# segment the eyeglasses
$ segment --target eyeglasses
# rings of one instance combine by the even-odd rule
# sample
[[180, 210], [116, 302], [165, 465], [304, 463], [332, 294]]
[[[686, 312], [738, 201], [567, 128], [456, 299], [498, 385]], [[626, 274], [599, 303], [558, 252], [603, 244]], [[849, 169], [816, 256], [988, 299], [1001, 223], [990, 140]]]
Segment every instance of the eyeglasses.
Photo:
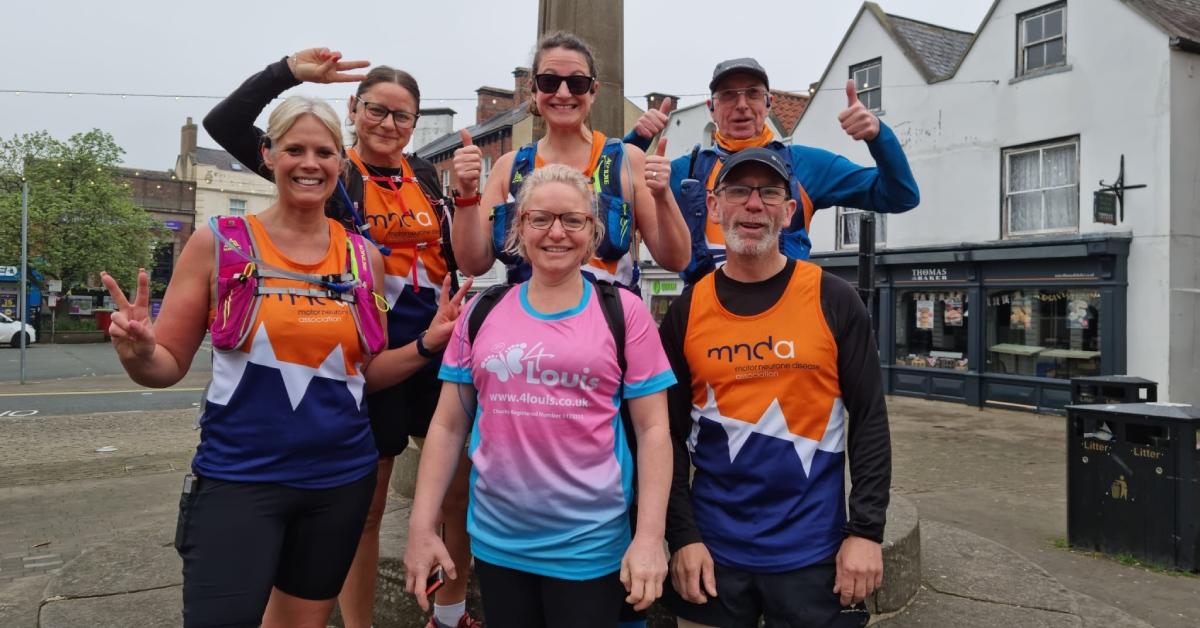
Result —
[[573, 95], [582, 95], [590, 91], [595, 81], [595, 77], [580, 75], [562, 76], [551, 74], [538, 74], [534, 76], [536, 88], [540, 92], [551, 94], [556, 93], [562, 83], [566, 82], [569, 92]]
[[725, 89], [715, 92], [714, 95], [718, 101], [723, 104], [733, 104], [737, 102], [740, 95], [744, 95], [748, 103], [764, 102], [767, 92], [766, 90], [760, 87], [749, 87], [751, 88], [733, 89]]
[[727, 185], [713, 193], [724, 196], [727, 202], [736, 205], [744, 205], [748, 203], [753, 192], [757, 191], [762, 203], [769, 206], [777, 206], [783, 204], [788, 198], [788, 189], [781, 186], [763, 186]]
[[420, 114], [401, 110], [391, 110], [378, 104], [359, 99], [359, 102], [362, 106], [363, 111], [367, 120], [373, 123], [383, 123], [390, 114], [395, 125], [400, 128], [413, 128]]
[[582, 212], [568, 212], [560, 214], [542, 210], [529, 210], [524, 215], [525, 222], [531, 227], [538, 230], [549, 230], [557, 219], [565, 231], [576, 232], [583, 229], [594, 220], [593, 216]]

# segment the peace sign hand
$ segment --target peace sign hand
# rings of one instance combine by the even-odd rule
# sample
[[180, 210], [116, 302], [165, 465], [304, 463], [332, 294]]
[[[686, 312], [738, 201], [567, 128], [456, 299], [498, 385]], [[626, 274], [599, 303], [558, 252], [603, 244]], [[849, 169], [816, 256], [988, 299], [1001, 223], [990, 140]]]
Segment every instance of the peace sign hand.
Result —
[[468, 278], [454, 295], [450, 297], [450, 274], [443, 279], [442, 289], [439, 298], [438, 309], [428, 328], [423, 342], [428, 349], [435, 352], [440, 351], [446, 346], [453, 331], [457, 319], [461, 312], [463, 302], [473, 283], [473, 278]]
[[114, 278], [102, 271], [100, 276], [102, 282], [108, 290], [119, 310], [112, 315], [108, 331], [115, 349], [122, 361], [148, 359], [153, 355], [156, 345], [152, 322], [149, 315], [149, 277], [145, 269], [139, 269], [136, 293], [132, 305], [127, 299], [124, 293]]
[[370, 62], [365, 60], [341, 61], [342, 53], [339, 51], [332, 51], [327, 48], [311, 48], [294, 53], [287, 60], [289, 68], [296, 79], [303, 82], [324, 83], [349, 82], [356, 82], [366, 79], [366, 74], [349, 74], [345, 71], [368, 67]]

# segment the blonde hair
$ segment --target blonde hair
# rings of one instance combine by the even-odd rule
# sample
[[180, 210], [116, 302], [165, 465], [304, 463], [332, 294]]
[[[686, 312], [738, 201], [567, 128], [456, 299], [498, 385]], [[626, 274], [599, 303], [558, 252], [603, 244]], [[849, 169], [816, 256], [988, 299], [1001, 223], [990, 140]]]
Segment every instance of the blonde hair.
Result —
[[266, 135], [271, 144], [271, 151], [274, 152], [274, 147], [279, 141], [302, 115], [311, 115], [326, 127], [329, 131], [340, 155], [344, 150], [344, 142], [339, 119], [333, 108], [323, 100], [301, 95], [294, 95], [287, 98], [270, 113]]
[[505, 253], [526, 258], [524, 243], [520, 236], [521, 220], [530, 199], [537, 189], [549, 183], [562, 183], [570, 186], [578, 192], [587, 206], [587, 211], [593, 218], [593, 238], [586, 257], [581, 263], [586, 263], [592, 256], [605, 235], [605, 223], [599, 215], [598, 204], [588, 179], [576, 170], [563, 164], [549, 164], [534, 170], [532, 174], [524, 179], [517, 197], [515, 214], [512, 219], [513, 223], [507, 233], [503, 249]]

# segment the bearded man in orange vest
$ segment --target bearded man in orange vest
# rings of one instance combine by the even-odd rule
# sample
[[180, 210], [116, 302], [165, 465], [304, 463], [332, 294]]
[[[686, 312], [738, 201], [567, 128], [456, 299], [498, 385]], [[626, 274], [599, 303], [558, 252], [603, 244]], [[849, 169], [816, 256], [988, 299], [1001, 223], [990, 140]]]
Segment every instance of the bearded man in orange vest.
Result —
[[[670, 307], [661, 327], [663, 343], [679, 383], [670, 392], [671, 427], [675, 448], [675, 470], [667, 521], [672, 590], [663, 599], [679, 615], [679, 626], [789, 626], [865, 626], [869, 617], [862, 600], [882, 584], [882, 540], [891, 476], [891, 447], [878, 355], [869, 315], [852, 286], [811, 263], [788, 258], [778, 249], [779, 233], [796, 212], [784, 162], [771, 149], [749, 148], [729, 157], [707, 197], [710, 220], [721, 226], [726, 241], [727, 263], [688, 288]], [[843, 474], [848, 453], [852, 480], [848, 517]], [[689, 484], [689, 463], [696, 467]]]

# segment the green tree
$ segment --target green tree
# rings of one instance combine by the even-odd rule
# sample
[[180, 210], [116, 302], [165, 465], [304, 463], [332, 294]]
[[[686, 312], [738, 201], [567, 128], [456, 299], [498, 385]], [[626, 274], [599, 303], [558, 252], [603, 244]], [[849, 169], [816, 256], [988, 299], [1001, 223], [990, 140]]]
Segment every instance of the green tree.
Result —
[[19, 182], [23, 176], [29, 182], [29, 253], [31, 264], [47, 275], [60, 278], [65, 289], [89, 284], [101, 270], [106, 270], [125, 285], [132, 285], [138, 267], [150, 267], [154, 245], [161, 236], [161, 229], [145, 211], [133, 204], [130, 191], [117, 177], [116, 167], [123, 152], [109, 133], [94, 129], [88, 132], [75, 134], [63, 142], [42, 131], [0, 140], [0, 262], [16, 263], [20, 256], [20, 219], [21, 197]]

